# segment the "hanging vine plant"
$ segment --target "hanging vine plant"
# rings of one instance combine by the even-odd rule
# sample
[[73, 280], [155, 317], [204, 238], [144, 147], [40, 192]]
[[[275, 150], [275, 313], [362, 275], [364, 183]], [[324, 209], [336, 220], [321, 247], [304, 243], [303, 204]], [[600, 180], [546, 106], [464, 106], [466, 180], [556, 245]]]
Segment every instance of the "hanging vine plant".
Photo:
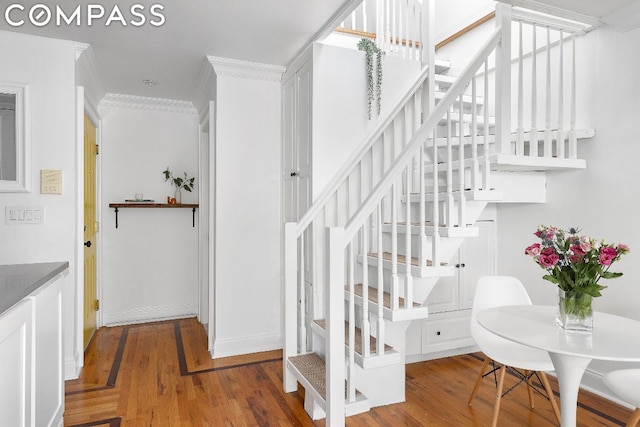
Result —
[[[385, 53], [371, 40], [363, 37], [358, 44], [358, 49], [365, 52], [365, 61], [367, 80], [367, 105], [368, 119], [371, 120], [372, 116], [372, 106], [375, 99], [377, 112], [379, 116], [381, 109], [382, 79], [383, 78], [382, 63], [382, 57]], [[376, 74], [374, 79], [373, 71], [374, 53], [376, 56]]]

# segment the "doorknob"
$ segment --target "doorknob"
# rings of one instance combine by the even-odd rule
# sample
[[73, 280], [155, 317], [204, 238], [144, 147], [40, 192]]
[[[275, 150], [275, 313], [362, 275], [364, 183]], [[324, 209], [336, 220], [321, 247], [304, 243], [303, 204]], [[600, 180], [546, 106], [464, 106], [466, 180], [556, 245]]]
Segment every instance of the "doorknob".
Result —
[[89, 247], [93, 246], [92, 245], [91, 241], [89, 240], [85, 242], [84, 245], [84, 246]]
[[298, 176], [298, 172], [296, 171], [292, 172], [290, 174], [291, 177], [294, 177]]

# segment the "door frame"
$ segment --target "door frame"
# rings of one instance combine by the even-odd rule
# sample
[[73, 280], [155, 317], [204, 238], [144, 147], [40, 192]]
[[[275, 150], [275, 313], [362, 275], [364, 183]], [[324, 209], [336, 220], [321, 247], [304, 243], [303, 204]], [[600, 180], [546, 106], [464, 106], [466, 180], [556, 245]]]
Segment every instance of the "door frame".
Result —
[[[72, 344], [73, 350], [73, 366], [69, 366], [71, 362], [66, 356], [65, 378], [70, 379], [78, 377], [84, 364], [83, 324], [84, 292], [84, 179], [80, 179], [84, 176], [84, 119], [85, 113], [96, 126], [96, 144], [100, 145], [101, 139], [102, 123], [97, 110], [85, 95], [85, 90], [83, 86], [76, 86], [76, 166], [75, 170], [76, 176], [75, 182], [76, 200], [76, 220], [75, 277], [73, 301], [74, 323]], [[101, 207], [101, 167], [100, 156], [96, 157], [96, 220], [99, 226], [95, 241], [96, 249], [96, 297], [102, 301], [102, 282], [101, 278], [102, 264], [102, 250], [99, 230], [103, 225]], [[96, 329], [103, 325], [102, 317], [103, 307], [96, 313]]]

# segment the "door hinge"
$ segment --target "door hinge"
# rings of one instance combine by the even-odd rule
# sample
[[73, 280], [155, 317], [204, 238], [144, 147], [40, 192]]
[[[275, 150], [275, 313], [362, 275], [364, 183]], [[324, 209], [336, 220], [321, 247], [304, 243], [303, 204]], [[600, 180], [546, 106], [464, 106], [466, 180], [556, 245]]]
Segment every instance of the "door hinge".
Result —
[[98, 155], [99, 155], [99, 145], [97, 144], [95, 144], [95, 154]]
[[94, 303], [94, 309], [95, 311], [99, 311], [100, 307], [100, 302], [97, 298]]

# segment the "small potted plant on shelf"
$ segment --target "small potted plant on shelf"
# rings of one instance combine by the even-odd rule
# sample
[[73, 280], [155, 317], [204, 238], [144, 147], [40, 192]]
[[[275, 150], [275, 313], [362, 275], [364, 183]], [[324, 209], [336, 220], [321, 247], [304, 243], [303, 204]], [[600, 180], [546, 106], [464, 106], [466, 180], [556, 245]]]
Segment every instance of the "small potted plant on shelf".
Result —
[[168, 167], [162, 172], [165, 177], [165, 182], [171, 180], [171, 182], [175, 187], [174, 198], [169, 200], [175, 200], [173, 203], [181, 204], [181, 190], [183, 189], [191, 193], [194, 188], [195, 184], [195, 177], [188, 178], [188, 176], [186, 172], [183, 173], [185, 177], [175, 177]]

